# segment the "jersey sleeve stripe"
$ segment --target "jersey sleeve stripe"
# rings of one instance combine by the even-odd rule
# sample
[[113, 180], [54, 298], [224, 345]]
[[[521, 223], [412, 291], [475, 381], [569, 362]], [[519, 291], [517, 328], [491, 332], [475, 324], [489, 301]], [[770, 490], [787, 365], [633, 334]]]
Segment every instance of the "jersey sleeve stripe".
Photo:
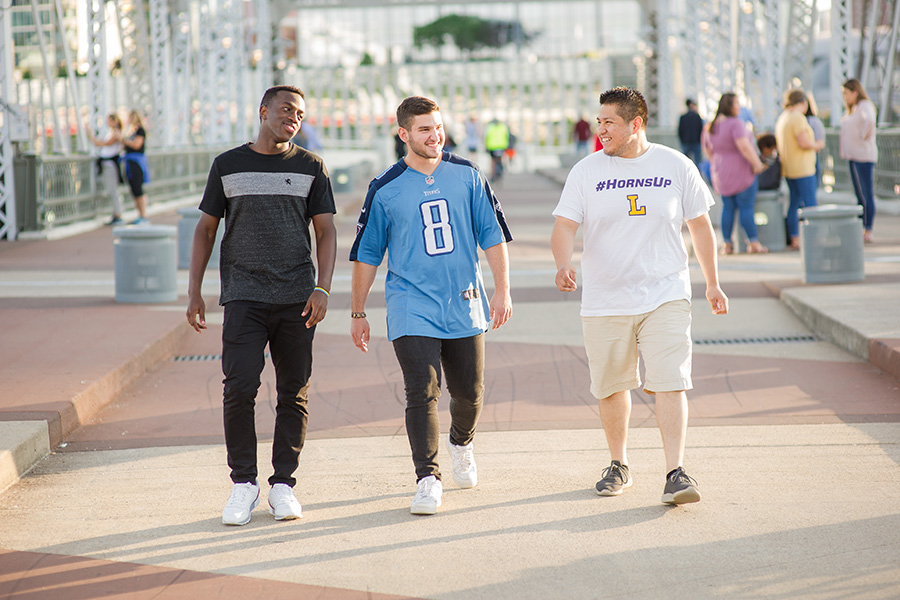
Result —
[[513, 241], [513, 237], [506, 221], [504, 212], [498, 198], [491, 187], [487, 178], [478, 165], [472, 161], [456, 154], [444, 151], [442, 159], [452, 164], [467, 166], [475, 170], [478, 176], [480, 177], [484, 187], [489, 196], [499, 225], [503, 234], [504, 241], [509, 242]]
[[406, 169], [406, 164], [401, 160], [384, 171], [370, 182], [365, 200], [358, 219], [356, 236], [350, 251], [349, 260], [353, 262], [357, 261], [357, 257], [361, 238], [365, 231], [374, 198], [378, 191], [383, 187], [401, 175]]

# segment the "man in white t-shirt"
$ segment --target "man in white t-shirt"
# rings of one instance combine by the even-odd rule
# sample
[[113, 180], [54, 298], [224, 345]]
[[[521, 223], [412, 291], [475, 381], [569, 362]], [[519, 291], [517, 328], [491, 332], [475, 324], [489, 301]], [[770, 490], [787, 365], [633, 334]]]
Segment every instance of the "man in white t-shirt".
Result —
[[714, 200], [692, 161], [677, 151], [649, 142], [646, 137], [647, 105], [639, 91], [620, 87], [601, 93], [597, 130], [604, 149], [581, 160], [571, 169], [556, 209], [551, 244], [558, 270], [555, 280], [560, 292], [576, 291], [576, 269], [572, 262], [577, 228], [583, 224], [583, 287], [581, 317], [591, 377], [591, 392], [599, 401], [600, 413], [612, 460], [595, 487], [600, 496], [620, 495], [631, 483], [626, 448], [631, 402], [630, 390], [641, 386], [637, 356], [643, 357], [646, 373], [645, 391], [655, 396], [656, 415], [663, 442], [667, 472], [662, 503], [677, 504], [700, 501], [696, 482], [682, 468], [688, 414], [686, 390], [691, 389], [690, 282], [687, 253], [681, 231], [685, 221], [707, 285], [706, 294], [714, 314], [727, 314], [728, 300], [718, 283], [715, 234], [707, 213]]

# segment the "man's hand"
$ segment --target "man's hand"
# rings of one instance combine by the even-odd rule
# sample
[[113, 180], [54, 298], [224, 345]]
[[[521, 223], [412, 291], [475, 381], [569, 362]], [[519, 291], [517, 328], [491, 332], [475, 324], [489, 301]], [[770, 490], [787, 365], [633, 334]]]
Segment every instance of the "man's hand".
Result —
[[490, 303], [490, 317], [492, 321], [492, 328], [494, 331], [507, 322], [512, 315], [512, 304], [510, 295], [507, 293], [495, 292], [492, 297]]
[[198, 333], [207, 328], [205, 317], [205, 303], [202, 297], [198, 295], [189, 297], [188, 307], [186, 313], [187, 321], [191, 327], [197, 331]]
[[355, 346], [365, 353], [367, 350], [367, 344], [369, 340], [370, 332], [370, 328], [367, 320], [364, 316], [363, 318], [352, 318], [350, 331], [352, 340]]
[[327, 310], [328, 296], [320, 290], [316, 289], [311, 294], [306, 304], [302, 313], [305, 318], [309, 314], [305, 327], [310, 328], [322, 321], [325, 317]]
[[706, 296], [711, 305], [713, 314], [719, 315], [720, 314], [728, 314], [728, 299], [724, 292], [717, 286], [707, 287]]
[[574, 266], [570, 265], [566, 265], [559, 268], [555, 278], [555, 282], [559, 291], [566, 292], [573, 292], [577, 290], [576, 275], [576, 270]]

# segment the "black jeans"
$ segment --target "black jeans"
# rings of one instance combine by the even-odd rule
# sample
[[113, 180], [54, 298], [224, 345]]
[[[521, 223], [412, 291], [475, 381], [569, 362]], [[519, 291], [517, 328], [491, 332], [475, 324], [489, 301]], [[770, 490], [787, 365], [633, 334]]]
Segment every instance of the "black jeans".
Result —
[[275, 369], [277, 398], [275, 426], [272, 449], [273, 474], [269, 479], [269, 484], [283, 483], [293, 487], [297, 480], [292, 476], [297, 468], [306, 433], [308, 414], [307, 408], [309, 381], [312, 365], [312, 345], [315, 327], [306, 329], [306, 317], [301, 316], [305, 304], [277, 305], [256, 302], [234, 301], [225, 304], [224, 311], [222, 364], [224, 375], [224, 427], [228, 461], [234, 483], [254, 482], [257, 478], [257, 440], [255, 426], [255, 401], [265, 360], [264, 353], [267, 342]]
[[450, 438], [455, 445], [465, 445], [472, 441], [482, 406], [484, 391], [484, 334], [457, 339], [441, 339], [417, 336], [404, 336], [393, 340], [394, 350], [403, 373], [406, 395], [406, 427], [417, 477], [417, 481], [431, 475], [441, 478], [437, 460], [440, 434], [437, 405], [440, 394], [442, 368], [447, 380], [447, 387], [451, 397], [450, 404], [451, 423]]

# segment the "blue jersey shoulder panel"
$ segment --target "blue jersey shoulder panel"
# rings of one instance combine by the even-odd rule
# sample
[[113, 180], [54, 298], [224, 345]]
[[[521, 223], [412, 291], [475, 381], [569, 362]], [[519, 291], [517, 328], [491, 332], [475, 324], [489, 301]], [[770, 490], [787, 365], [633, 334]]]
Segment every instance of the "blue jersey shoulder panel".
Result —
[[360, 237], [364, 230], [368, 221], [371, 207], [374, 197], [380, 189], [400, 176], [407, 168], [406, 162], [401, 160], [386, 169], [380, 174], [370, 181], [366, 197], [357, 224], [356, 236], [350, 252], [349, 261], [356, 261], [357, 257]]

